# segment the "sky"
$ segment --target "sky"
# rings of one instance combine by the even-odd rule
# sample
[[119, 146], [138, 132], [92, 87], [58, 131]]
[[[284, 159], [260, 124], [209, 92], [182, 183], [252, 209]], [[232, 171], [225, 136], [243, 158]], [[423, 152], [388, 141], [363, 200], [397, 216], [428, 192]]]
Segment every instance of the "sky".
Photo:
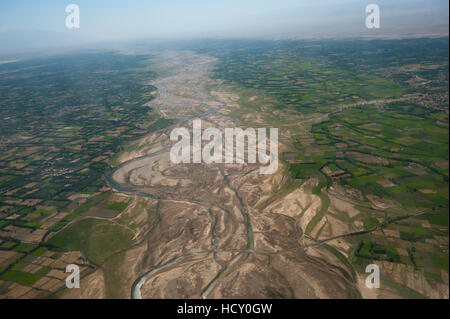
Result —
[[[53, 46], [93, 42], [130, 40], [143, 38], [156, 39], [205, 38], [249, 38], [268, 39], [366, 37], [397, 34], [408, 35], [439, 33], [448, 33], [448, 0], [261, 0], [69, 0], [0, 0], [0, 51], [17, 50], [21, 48]], [[370, 2], [380, 6], [381, 29], [365, 28], [366, 7]], [[80, 29], [67, 29], [65, 25], [66, 14], [65, 7], [72, 3], [80, 7]]]

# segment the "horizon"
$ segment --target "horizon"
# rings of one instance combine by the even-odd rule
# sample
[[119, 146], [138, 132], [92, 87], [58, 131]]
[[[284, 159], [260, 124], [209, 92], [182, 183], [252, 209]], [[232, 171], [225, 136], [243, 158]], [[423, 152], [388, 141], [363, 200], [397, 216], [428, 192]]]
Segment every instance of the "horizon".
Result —
[[[408, 1], [402, 0], [392, 3], [386, 0], [375, 1], [347, 0], [343, 1], [327, 0], [312, 3], [296, 0], [286, 0], [281, 3], [271, 0], [218, 1], [211, 3], [204, 0], [186, 1], [154, 1], [150, 3], [140, 0], [134, 0], [127, 2], [98, 0], [94, 3], [85, 0], [57, 2], [53, 0], [47, 0], [31, 3], [21, 0], [13, 2], [0, 2], [0, 54], [4, 55], [58, 49], [82, 47], [107, 43], [119, 43], [138, 40], [163, 41], [171, 41], [195, 39], [240, 39], [273, 40], [377, 38], [400, 38], [442, 36], [448, 36], [448, 2], [441, 0], [420, 0]], [[367, 16], [365, 9], [369, 3], [376, 3], [380, 8], [381, 27], [377, 29], [367, 29], [364, 23]], [[65, 24], [66, 17], [70, 14], [65, 12], [66, 6], [73, 3], [80, 7], [80, 29], [68, 29]]]

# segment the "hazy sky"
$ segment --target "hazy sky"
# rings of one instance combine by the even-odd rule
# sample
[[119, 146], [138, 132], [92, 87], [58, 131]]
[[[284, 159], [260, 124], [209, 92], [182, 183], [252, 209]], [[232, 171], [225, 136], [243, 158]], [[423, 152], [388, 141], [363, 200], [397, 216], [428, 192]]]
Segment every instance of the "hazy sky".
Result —
[[[147, 37], [154, 38], [218, 37], [223, 38], [278, 38], [370, 36], [380, 34], [407, 34], [440, 32], [448, 30], [448, 0], [244, 0], [80, 0], [0, 0], [0, 47], [4, 50], [8, 47], [32, 45], [33, 43], [44, 45], [62, 43], [70, 39], [74, 42], [121, 40]], [[365, 8], [368, 3], [377, 3], [381, 10], [381, 28], [377, 30], [365, 28], [364, 22], [366, 17]], [[68, 30], [65, 26], [65, 8], [70, 2], [80, 6], [81, 29]]]

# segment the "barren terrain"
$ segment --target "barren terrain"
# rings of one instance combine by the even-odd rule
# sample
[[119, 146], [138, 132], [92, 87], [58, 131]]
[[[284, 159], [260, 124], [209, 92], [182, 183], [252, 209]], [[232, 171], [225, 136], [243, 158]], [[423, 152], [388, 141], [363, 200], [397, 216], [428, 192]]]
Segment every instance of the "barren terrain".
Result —
[[[167, 131], [154, 134], [143, 140], [138, 151], [121, 156], [122, 162], [107, 179], [112, 188], [125, 194], [155, 199], [159, 221], [155, 228], [148, 232], [140, 248], [133, 250], [141, 256], [133, 259], [137, 262], [129, 266], [141, 275], [135, 279], [131, 293], [131, 298], [357, 298], [361, 296], [351, 270], [327, 250], [318, 245], [307, 245], [304, 236], [305, 227], [320, 207], [320, 200], [310, 191], [316, 181], [312, 179], [283, 199], [276, 201], [264, 209], [257, 205], [270, 196], [273, 190], [278, 187], [282, 176], [283, 167], [279, 167], [277, 175], [259, 175], [258, 165], [236, 164], [172, 164], [169, 158], [170, 143]], [[240, 126], [238, 120], [228, 114], [230, 107], [239, 107], [238, 98], [207, 77], [215, 59], [206, 56], [184, 53], [165, 55], [166, 63], [172, 67], [169, 75], [152, 83], [159, 91], [158, 98], [148, 104], [165, 117], [179, 120], [178, 126], [192, 128], [192, 119], [201, 118], [202, 124], [220, 128]]]

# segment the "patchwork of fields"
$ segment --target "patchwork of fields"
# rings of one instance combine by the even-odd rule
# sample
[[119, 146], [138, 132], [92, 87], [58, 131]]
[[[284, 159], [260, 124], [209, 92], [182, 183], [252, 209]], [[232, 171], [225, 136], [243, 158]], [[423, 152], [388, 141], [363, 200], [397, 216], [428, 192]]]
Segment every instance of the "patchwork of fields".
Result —
[[[236, 50], [206, 51], [220, 58], [214, 75], [239, 94], [241, 107], [232, 111], [249, 127], [264, 124], [281, 128], [280, 138], [285, 148], [282, 158], [291, 179], [304, 181], [317, 177], [318, 183], [313, 192], [321, 199], [321, 208], [310, 220], [305, 229], [305, 234], [312, 243], [327, 245], [336, 255], [349, 261], [356, 272], [362, 277], [366, 264], [375, 263], [380, 264], [383, 286], [378, 296], [429, 297], [448, 296], [448, 250], [449, 198], [448, 178], [449, 174], [448, 153], [448, 39], [427, 39], [423, 40], [331, 42], [279, 43], [270, 47], [261, 42]], [[273, 199], [281, 202], [284, 195], [279, 195]]]
[[[64, 288], [64, 268], [69, 263], [60, 260], [71, 260], [81, 265], [83, 276], [93, 271], [92, 265], [98, 265], [121, 247], [133, 244], [134, 233], [126, 227], [108, 221], [126, 208], [130, 202], [126, 199], [113, 195], [103, 181], [104, 176], [121, 151], [131, 147], [128, 142], [165, 127], [173, 122], [161, 118], [145, 104], [153, 99], [154, 87], [147, 83], [157, 76], [151, 68], [151, 55], [135, 56], [109, 52], [97, 52], [49, 57], [0, 65], [0, 113], [3, 120], [0, 129], [0, 297], [41, 297], [52, 296]], [[87, 217], [92, 217], [75, 224], [62, 234], [57, 233], [73, 221]], [[79, 251], [77, 258], [68, 258], [66, 251]], [[44, 278], [51, 278], [48, 284], [44, 284]]]
[[[448, 38], [358, 41], [194, 41], [154, 54], [89, 53], [0, 64], [0, 114], [3, 120], [0, 130], [0, 298], [85, 297], [128, 298], [134, 281], [152, 270], [160, 271], [142, 287], [143, 296], [190, 296], [235, 297], [233, 291], [256, 297], [317, 297], [322, 285], [335, 284], [329, 295], [376, 298], [448, 298], [449, 175]], [[167, 129], [179, 119], [200, 116], [214, 126], [279, 127], [280, 169], [273, 177], [253, 176], [252, 167], [202, 166], [173, 167], [159, 152], [169, 146]], [[83, 283], [90, 288], [77, 293], [64, 288], [64, 267], [69, 263], [80, 264]], [[381, 268], [381, 290], [369, 291], [364, 287], [365, 266], [374, 263]], [[118, 172], [118, 182], [107, 173]], [[211, 114], [201, 105], [210, 105]]]

